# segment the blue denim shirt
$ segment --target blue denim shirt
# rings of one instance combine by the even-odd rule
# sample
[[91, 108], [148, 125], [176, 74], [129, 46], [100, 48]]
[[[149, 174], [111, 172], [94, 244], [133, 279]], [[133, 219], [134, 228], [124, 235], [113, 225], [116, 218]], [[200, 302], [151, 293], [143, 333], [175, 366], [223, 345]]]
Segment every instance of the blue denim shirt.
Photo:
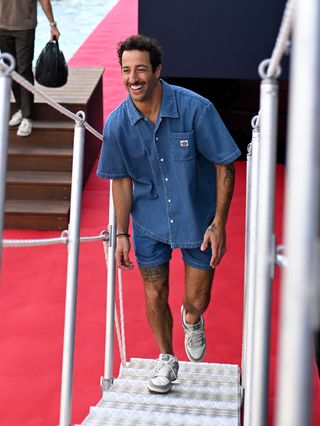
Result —
[[131, 177], [133, 181], [133, 201], [131, 213], [134, 226], [150, 237], [168, 244], [172, 247], [190, 248], [199, 247], [206, 229], [214, 217], [216, 202], [216, 173], [215, 164], [229, 164], [239, 156], [240, 152], [213, 105], [210, 101], [191, 91], [180, 87], [170, 85], [162, 80], [162, 101], [159, 116], [155, 126], [137, 110], [129, 96], [110, 114], [104, 129], [104, 139], [99, 161], [97, 175], [104, 178], [113, 179]]

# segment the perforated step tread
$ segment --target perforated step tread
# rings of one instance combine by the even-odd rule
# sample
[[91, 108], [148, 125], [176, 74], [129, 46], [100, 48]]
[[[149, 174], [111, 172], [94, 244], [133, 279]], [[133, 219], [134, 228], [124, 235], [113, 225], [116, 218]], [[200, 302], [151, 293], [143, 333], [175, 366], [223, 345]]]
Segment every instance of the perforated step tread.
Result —
[[103, 397], [96, 407], [92, 407], [87, 418], [83, 421], [82, 425], [87, 426], [118, 425], [152, 426], [156, 425], [177, 426], [199, 425], [204, 426], [208, 425], [219, 426], [239, 426], [240, 422], [241, 391], [240, 384], [240, 368], [236, 365], [201, 363], [179, 362], [179, 375], [178, 380], [174, 382], [171, 391], [165, 395], [151, 394], [147, 389], [147, 383], [156, 360], [141, 359], [133, 358], [127, 363], [125, 367], [121, 367], [119, 376], [108, 391], [103, 393]]

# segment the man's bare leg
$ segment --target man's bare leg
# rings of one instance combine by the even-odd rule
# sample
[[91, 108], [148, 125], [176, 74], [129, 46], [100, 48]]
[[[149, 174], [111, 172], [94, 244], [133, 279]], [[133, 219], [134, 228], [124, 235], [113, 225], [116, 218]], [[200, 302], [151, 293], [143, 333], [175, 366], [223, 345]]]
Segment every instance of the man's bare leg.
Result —
[[172, 337], [172, 331], [173, 323], [171, 311], [168, 303], [169, 287], [169, 262], [161, 265], [148, 268], [140, 268], [144, 283], [146, 303], [146, 312], [147, 318], [159, 347], [161, 353], [166, 354], [173, 354]]
[[194, 268], [189, 265], [185, 264], [185, 290], [184, 305], [186, 312], [186, 322], [191, 325], [199, 322], [201, 316], [207, 308], [210, 302], [212, 285], [214, 274], [214, 270], [203, 270]]

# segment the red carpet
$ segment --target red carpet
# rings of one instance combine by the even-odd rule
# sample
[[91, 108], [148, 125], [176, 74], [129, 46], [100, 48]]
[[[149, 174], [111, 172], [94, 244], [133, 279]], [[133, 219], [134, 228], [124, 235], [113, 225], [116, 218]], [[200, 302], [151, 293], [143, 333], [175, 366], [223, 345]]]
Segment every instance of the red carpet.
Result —
[[[26, 248], [5, 248], [3, 252], [3, 267], [0, 305], [0, 426], [53, 426], [58, 425], [60, 394], [66, 269], [66, 247], [61, 245]], [[88, 412], [89, 406], [95, 404], [100, 397], [99, 378], [103, 375], [106, 273], [102, 242], [81, 244], [79, 274], [72, 423], [81, 422]], [[217, 269], [211, 305], [205, 315], [208, 340], [208, 349], [205, 361], [241, 364], [241, 350], [243, 288], [245, 193], [245, 163], [238, 161], [236, 190], [228, 225], [228, 252], [222, 265]], [[118, 41], [137, 31], [137, 0], [120, 0], [70, 61], [70, 66], [104, 66], [106, 70], [104, 78], [104, 110], [105, 116], [124, 98], [125, 92], [122, 86], [116, 54], [116, 46]], [[126, 322], [127, 357], [158, 357], [158, 352], [145, 319], [143, 291], [137, 268], [133, 272], [124, 274], [124, 295]], [[96, 177], [94, 168], [83, 194], [81, 235], [85, 236], [98, 234], [108, 226], [108, 183]], [[174, 330], [174, 342], [178, 359], [185, 360], [182, 329], [180, 323], [179, 310], [183, 294], [183, 266], [179, 252], [175, 252], [171, 269], [171, 303], [175, 323]], [[279, 280], [278, 275], [274, 285], [272, 324], [270, 407], [270, 418], [273, 412], [275, 390], [276, 342], [278, 324]], [[283, 167], [278, 169], [276, 232], [281, 243], [281, 221], [283, 178]], [[52, 232], [14, 231], [7, 230], [4, 238], [48, 238], [60, 234]], [[314, 425], [320, 424], [320, 382], [316, 382], [314, 410]], [[119, 358], [116, 344], [114, 374], [118, 372]]]

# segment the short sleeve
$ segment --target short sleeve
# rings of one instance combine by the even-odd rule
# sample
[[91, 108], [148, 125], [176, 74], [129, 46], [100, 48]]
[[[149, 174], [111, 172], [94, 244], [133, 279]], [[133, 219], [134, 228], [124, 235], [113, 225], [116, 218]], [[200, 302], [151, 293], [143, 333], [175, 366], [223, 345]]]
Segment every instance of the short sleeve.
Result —
[[210, 161], [216, 164], [227, 164], [232, 162], [241, 155], [241, 153], [229, 132], [223, 122], [219, 114], [211, 102], [206, 105], [206, 106], [198, 121], [196, 129], [196, 138], [197, 150]]
[[97, 171], [97, 175], [103, 178], [112, 179], [123, 178], [129, 176], [127, 170], [122, 153], [120, 148], [118, 139], [111, 129], [110, 119], [108, 120], [105, 126], [103, 136], [103, 141], [101, 149], [100, 154]]

